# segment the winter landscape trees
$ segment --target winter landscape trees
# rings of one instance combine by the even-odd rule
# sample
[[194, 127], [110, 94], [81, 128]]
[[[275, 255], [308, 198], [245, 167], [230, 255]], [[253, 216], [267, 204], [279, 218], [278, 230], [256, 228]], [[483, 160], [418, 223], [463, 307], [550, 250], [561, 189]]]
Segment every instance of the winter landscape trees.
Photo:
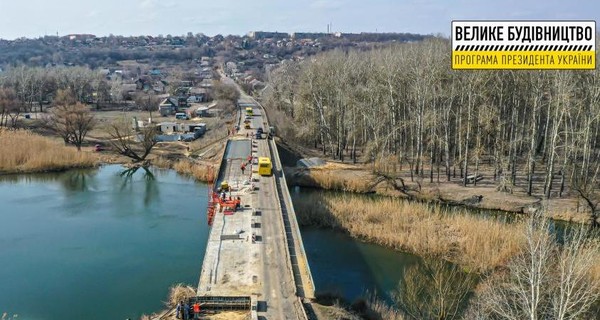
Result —
[[308, 61], [286, 64], [272, 71], [272, 87], [264, 101], [283, 129], [279, 131], [287, 140], [321, 149], [324, 154], [343, 161], [394, 161], [409, 172], [411, 179], [427, 179], [431, 182], [460, 177], [465, 185], [485, 167], [493, 176], [498, 188], [510, 192], [516, 186], [526, 189], [527, 194], [548, 198], [562, 197], [567, 191], [572, 191], [575, 183], [587, 185], [599, 167], [600, 133], [600, 100], [599, 71], [514, 71], [506, 70], [484, 71], [454, 71], [450, 69], [449, 42], [443, 39], [431, 39], [423, 42], [397, 45], [365, 52], [336, 50], [322, 54]]

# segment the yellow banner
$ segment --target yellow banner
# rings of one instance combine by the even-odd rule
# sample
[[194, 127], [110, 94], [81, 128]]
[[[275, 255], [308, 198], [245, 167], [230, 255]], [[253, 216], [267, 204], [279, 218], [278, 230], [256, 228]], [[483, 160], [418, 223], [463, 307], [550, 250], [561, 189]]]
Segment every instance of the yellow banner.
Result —
[[596, 65], [596, 54], [594, 50], [591, 51], [452, 51], [452, 69], [459, 70], [490, 69], [595, 69]]

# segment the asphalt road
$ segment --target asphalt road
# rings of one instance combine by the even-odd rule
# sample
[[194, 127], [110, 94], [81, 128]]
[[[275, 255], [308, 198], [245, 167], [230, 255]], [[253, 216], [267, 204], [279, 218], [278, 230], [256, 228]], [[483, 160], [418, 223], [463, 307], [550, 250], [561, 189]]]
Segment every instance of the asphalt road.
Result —
[[[259, 309], [259, 315], [269, 319], [302, 319], [297, 310], [298, 299], [295, 295], [295, 288], [288, 256], [279, 200], [276, 193], [274, 177], [260, 177], [258, 185], [259, 189], [255, 196], [253, 203], [257, 204], [255, 209], [261, 211], [262, 246], [261, 250], [262, 260], [262, 295], [259, 301], [266, 301], [266, 311], [264, 303]], [[245, 136], [245, 132], [255, 133], [258, 127], [268, 130], [265, 126], [259, 107], [255, 105], [252, 120], [252, 128], [248, 130], [244, 129], [239, 134]], [[257, 156], [270, 157], [268, 140], [264, 139], [254, 140], [257, 146], [256, 151]], [[252, 100], [241, 98], [242, 102], [252, 103]]]

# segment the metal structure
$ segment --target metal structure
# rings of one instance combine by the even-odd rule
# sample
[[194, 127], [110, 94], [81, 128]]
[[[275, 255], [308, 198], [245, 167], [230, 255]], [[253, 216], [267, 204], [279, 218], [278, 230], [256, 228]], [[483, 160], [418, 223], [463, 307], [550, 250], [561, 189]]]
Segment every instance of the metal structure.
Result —
[[214, 311], [239, 310], [251, 310], [251, 296], [237, 296], [239, 297], [232, 296], [199, 296], [189, 298], [188, 302], [191, 304], [198, 302], [201, 307], [201, 310]]

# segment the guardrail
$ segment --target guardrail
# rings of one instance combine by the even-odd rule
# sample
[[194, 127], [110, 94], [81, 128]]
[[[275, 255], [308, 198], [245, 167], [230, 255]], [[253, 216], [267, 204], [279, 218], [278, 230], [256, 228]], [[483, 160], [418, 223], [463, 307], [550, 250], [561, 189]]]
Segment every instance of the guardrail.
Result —
[[[309, 319], [299, 295], [299, 291], [302, 291], [302, 296], [304, 293], [301, 276], [296, 274], [297, 264], [297, 258], [296, 261], [296, 269], [294, 268], [293, 257], [290, 251], [290, 248], [294, 249], [294, 247], [292, 235], [288, 236], [288, 227], [286, 227], [286, 221], [289, 227], [289, 220], [287, 216], [287, 206], [284, 202], [282, 193], [280, 190], [281, 186], [277, 176], [273, 174], [275, 182], [275, 192], [277, 196], [279, 210], [282, 214], [282, 219], [279, 220], [281, 224], [286, 245], [285, 246], [286, 255], [288, 258], [286, 262], [287, 267], [296, 290], [296, 296], [297, 298], [294, 303], [294, 306], [298, 315], [302, 316], [302, 319]], [[275, 160], [271, 143], [269, 143], [269, 150], [271, 158]]]
[[274, 140], [269, 141], [270, 147], [273, 151], [273, 156], [277, 165], [281, 172], [279, 178], [281, 181], [279, 187], [283, 200], [286, 204], [286, 209], [287, 221], [290, 225], [290, 229], [294, 232], [292, 245], [298, 245], [300, 253], [295, 251], [296, 255], [300, 255], [304, 262], [306, 269], [306, 273], [308, 277], [307, 281], [311, 288], [304, 288], [304, 283], [302, 280], [302, 273], [298, 274], [301, 278], [299, 279], [302, 284], [303, 290], [303, 297], [314, 298], [314, 283], [302, 239], [299, 227], [297, 223], [297, 219], [289, 191], [287, 188], [287, 183], [277, 148]]

